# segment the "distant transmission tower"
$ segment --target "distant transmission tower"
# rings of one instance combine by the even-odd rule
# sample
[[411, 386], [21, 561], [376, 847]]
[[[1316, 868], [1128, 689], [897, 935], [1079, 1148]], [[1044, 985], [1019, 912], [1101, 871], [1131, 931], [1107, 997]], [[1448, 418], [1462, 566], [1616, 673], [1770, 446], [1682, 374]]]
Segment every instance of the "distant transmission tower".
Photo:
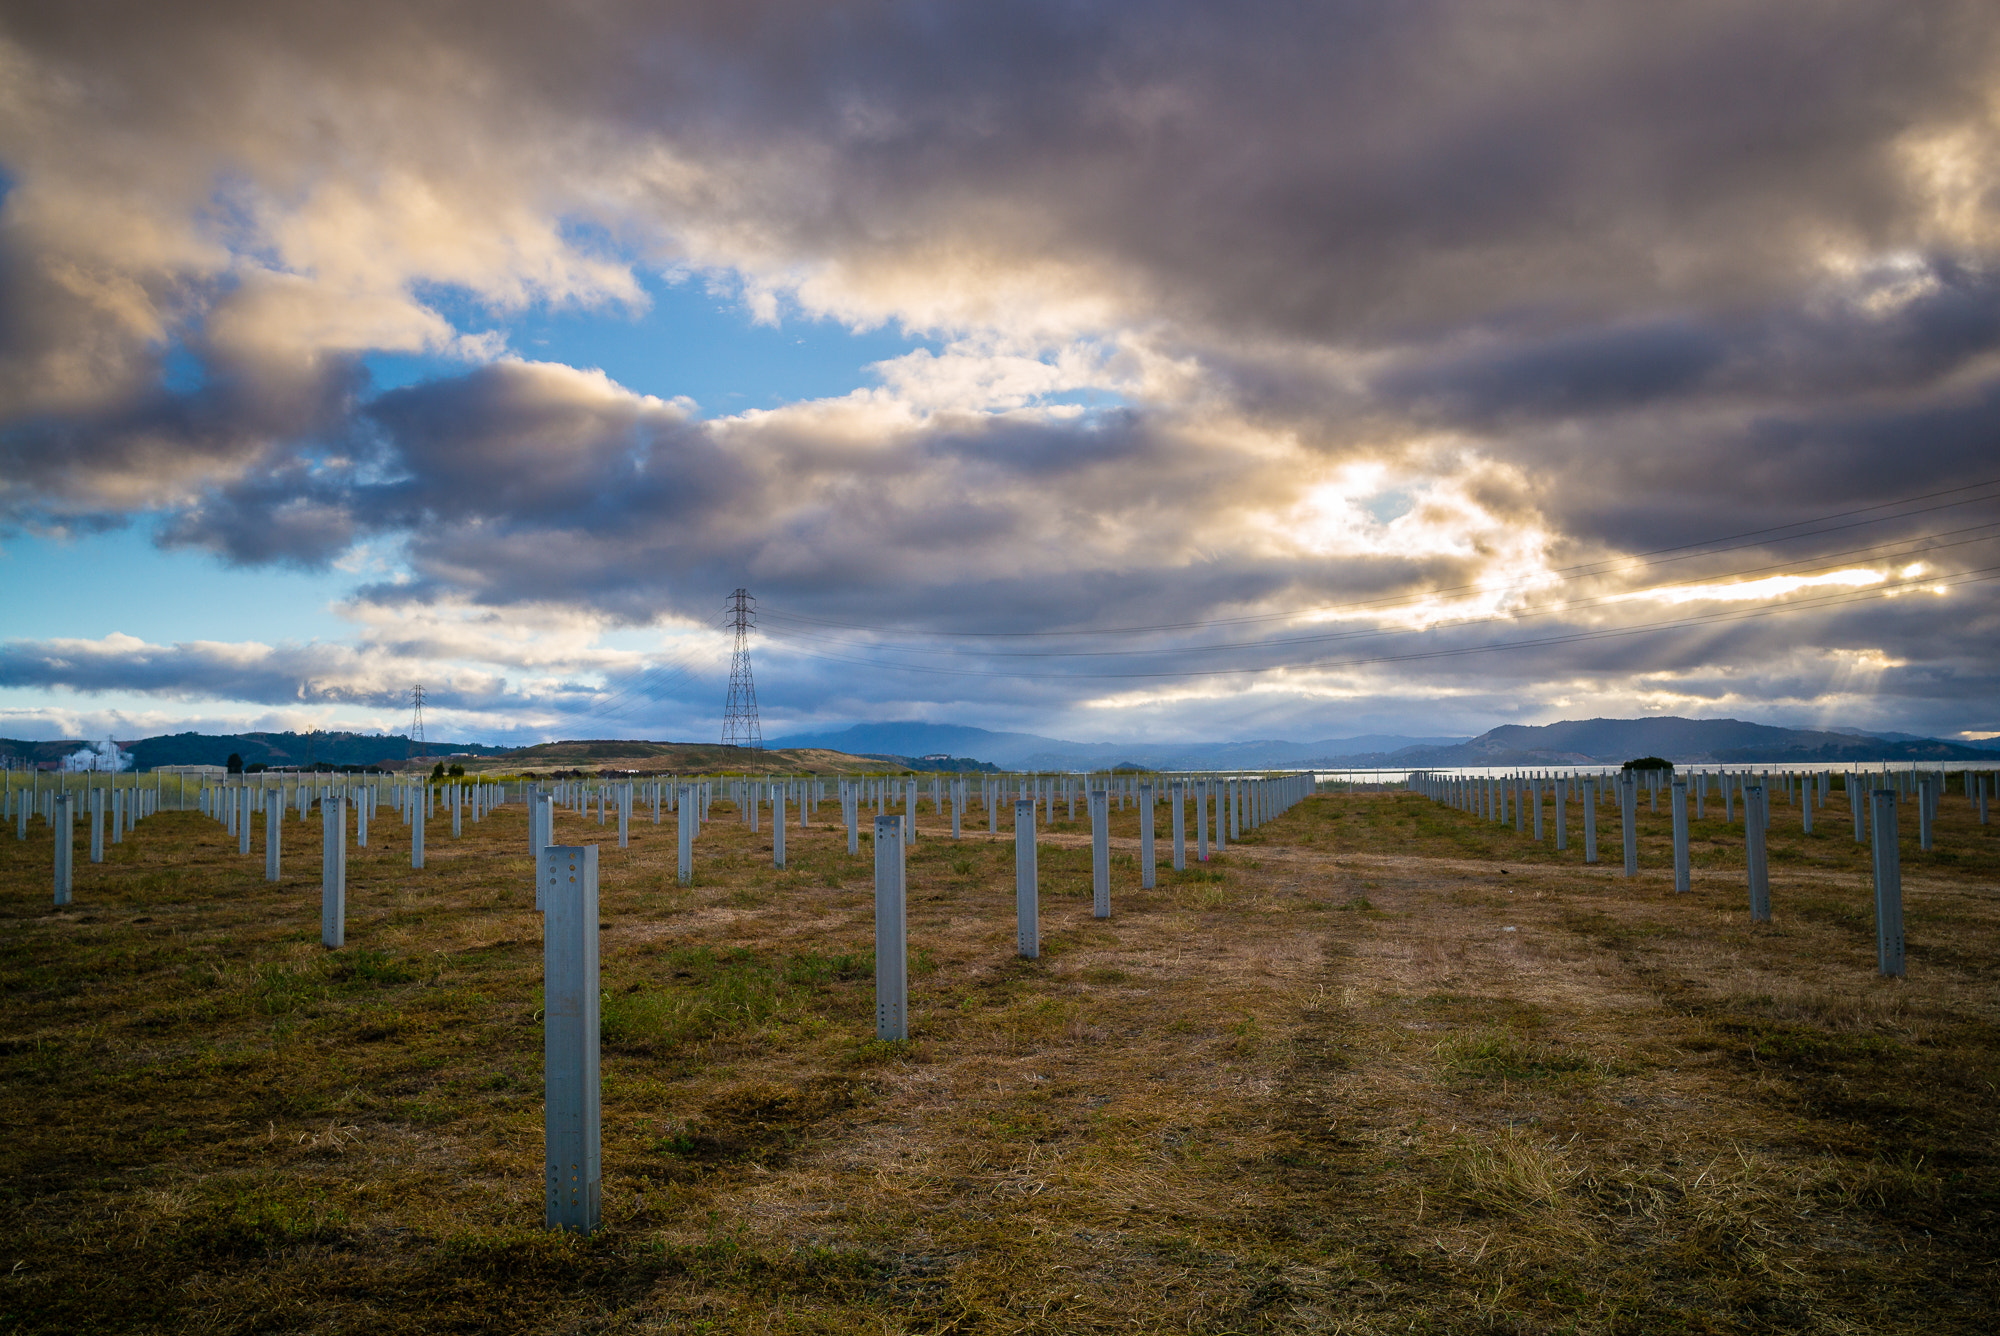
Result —
[[422, 760], [426, 753], [423, 714], [424, 688], [420, 683], [412, 687], [410, 698], [413, 714], [409, 734], [408, 754], [410, 760]]
[[732, 614], [735, 637], [722, 737], [723, 744], [762, 749], [762, 740], [747, 638], [749, 630], [754, 629], [754, 600], [743, 587], [735, 590], [727, 607]]

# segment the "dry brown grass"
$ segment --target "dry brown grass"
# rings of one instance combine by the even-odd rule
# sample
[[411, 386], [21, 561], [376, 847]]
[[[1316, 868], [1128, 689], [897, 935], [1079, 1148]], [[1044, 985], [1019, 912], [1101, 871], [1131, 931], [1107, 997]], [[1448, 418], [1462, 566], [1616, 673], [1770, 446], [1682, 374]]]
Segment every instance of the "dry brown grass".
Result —
[[518, 808], [451, 839], [432, 824], [430, 868], [413, 874], [393, 815], [351, 865], [349, 947], [317, 947], [317, 828], [288, 827], [292, 874], [275, 890], [198, 815], [154, 817], [102, 867], [81, 866], [72, 910], [47, 906], [48, 835], [0, 840], [0, 1124], [4, 1124], [0, 1330], [43, 1331], [1409, 1331], [1985, 1331], [1995, 1302], [2000, 842], [1948, 805], [1937, 856], [1906, 853], [1910, 978], [1875, 978], [1868, 887], [1843, 827], [1774, 832], [1774, 925], [1752, 927], [1719, 821], [1690, 895], [1674, 897], [1651, 820], [1646, 871], [1635, 883], [1408, 795], [1319, 796], [1203, 869], [1137, 888], [1135, 813], [1118, 815], [1113, 920], [1091, 919], [1084, 832], [1059, 821], [1043, 849], [1045, 958], [1012, 958], [1012, 835], [950, 843], [927, 811], [911, 863], [912, 1041], [873, 1042], [870, 869], [828, 825], [791, 835], [792, 869], [768, 868], [768, 844], [724, 816], [704, 833], [695, 887], [673, 885], [671, 828], [637, 824], [634, 848], [568, 814], [558, 838], [603, 843], [605, 1230], [586, 1241], [541, 1232], [539, 945]]

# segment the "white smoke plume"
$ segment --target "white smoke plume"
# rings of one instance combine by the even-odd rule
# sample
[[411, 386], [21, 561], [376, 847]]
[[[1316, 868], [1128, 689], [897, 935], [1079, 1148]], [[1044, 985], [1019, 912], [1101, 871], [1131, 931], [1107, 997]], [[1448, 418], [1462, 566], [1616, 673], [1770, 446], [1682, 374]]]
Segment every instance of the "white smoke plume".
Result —
[[64, 759], [61, 769], [68, 773], [91, 772], [122, 772], [132, 767], [132, 758], [108, 737], [101, 743], [93, 743]]

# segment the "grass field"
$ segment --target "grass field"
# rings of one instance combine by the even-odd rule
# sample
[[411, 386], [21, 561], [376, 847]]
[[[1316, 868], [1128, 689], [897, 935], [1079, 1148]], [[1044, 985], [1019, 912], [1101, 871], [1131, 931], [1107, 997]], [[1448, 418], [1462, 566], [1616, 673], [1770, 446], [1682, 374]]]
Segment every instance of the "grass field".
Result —
[[347, 948], [318, 946], [318, 828], [289, 822], [284, 883], [196, 813], [151, 817], [99, 867], [79, 860], [73, 907], [50, 908], [48, 830], [0, 831], [0, 1332], [895, 1331], [1984, 1332], [2000, 1303], [2000, 835], [1948, 798], [1935, 852], [1919, 853], [1905, 813], [1909, 978], [1877, 978], [1866, 858], [1837, 806], [1809, 839], [1782, 801], [1772, 812], [1772, 925], [1748, 923], [1738, 828], [1698, 822], [1693, 892], [1672, 895], [1665, 814], [1646, 813], [1642, 876], [1623, 880], [1608, 807], [1601, 867], [1406, 793], [1317, 796], [1207, 864], [1138, 889], [1135, 812], [1117, 814], [1112, 920], [1091, 919], [1086, 830], [1058, 821], [1042, 847], [1044, 959], [1013, 958], [1012, 834], [991, 839], [980, 811], [956, 845], [927, 810], [909, 865], [913, 1039], [873, 1042], [871, 862], [826, 821], [790, 834], [788, 871], [722, 806], [702, 837], [693, 887], [674, 884], [672, 827], [636, 822], [633, 848], [572, 813], [558, 817], [558, 840], [601, 843], [605, 1229], [587, 1240], [542, 1232], [540, 933], [519, 806], [453, 839], [433, 820], [425, 871], [408, 869], [407, 832], [385, 806], [370, 851], [351, 851]]

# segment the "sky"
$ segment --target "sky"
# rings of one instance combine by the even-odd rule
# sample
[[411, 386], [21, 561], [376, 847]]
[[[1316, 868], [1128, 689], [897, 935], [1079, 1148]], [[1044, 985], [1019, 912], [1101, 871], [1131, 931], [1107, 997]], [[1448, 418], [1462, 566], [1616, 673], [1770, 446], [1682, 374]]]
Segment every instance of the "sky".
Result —
[[406, 730], [420, 682], [429, 737], [503, 743], [582, 737], [719, 738], [733, 641], [724, 606], [738, 587], [757, 600], [750, 646], [765, 737], [903, 718], [1111, 741], [1473, 734], [1500, 724], [1665, 714], [1979, 738], [2000, 734], [2000, 22], [1991, 0], [1695, 0], [1667, 6], [1509, 0], [1324, 0], [1320, 3], [566, 3], [26, 3], [0, 10], [0, 736], [40, 738], [273, 729]]

